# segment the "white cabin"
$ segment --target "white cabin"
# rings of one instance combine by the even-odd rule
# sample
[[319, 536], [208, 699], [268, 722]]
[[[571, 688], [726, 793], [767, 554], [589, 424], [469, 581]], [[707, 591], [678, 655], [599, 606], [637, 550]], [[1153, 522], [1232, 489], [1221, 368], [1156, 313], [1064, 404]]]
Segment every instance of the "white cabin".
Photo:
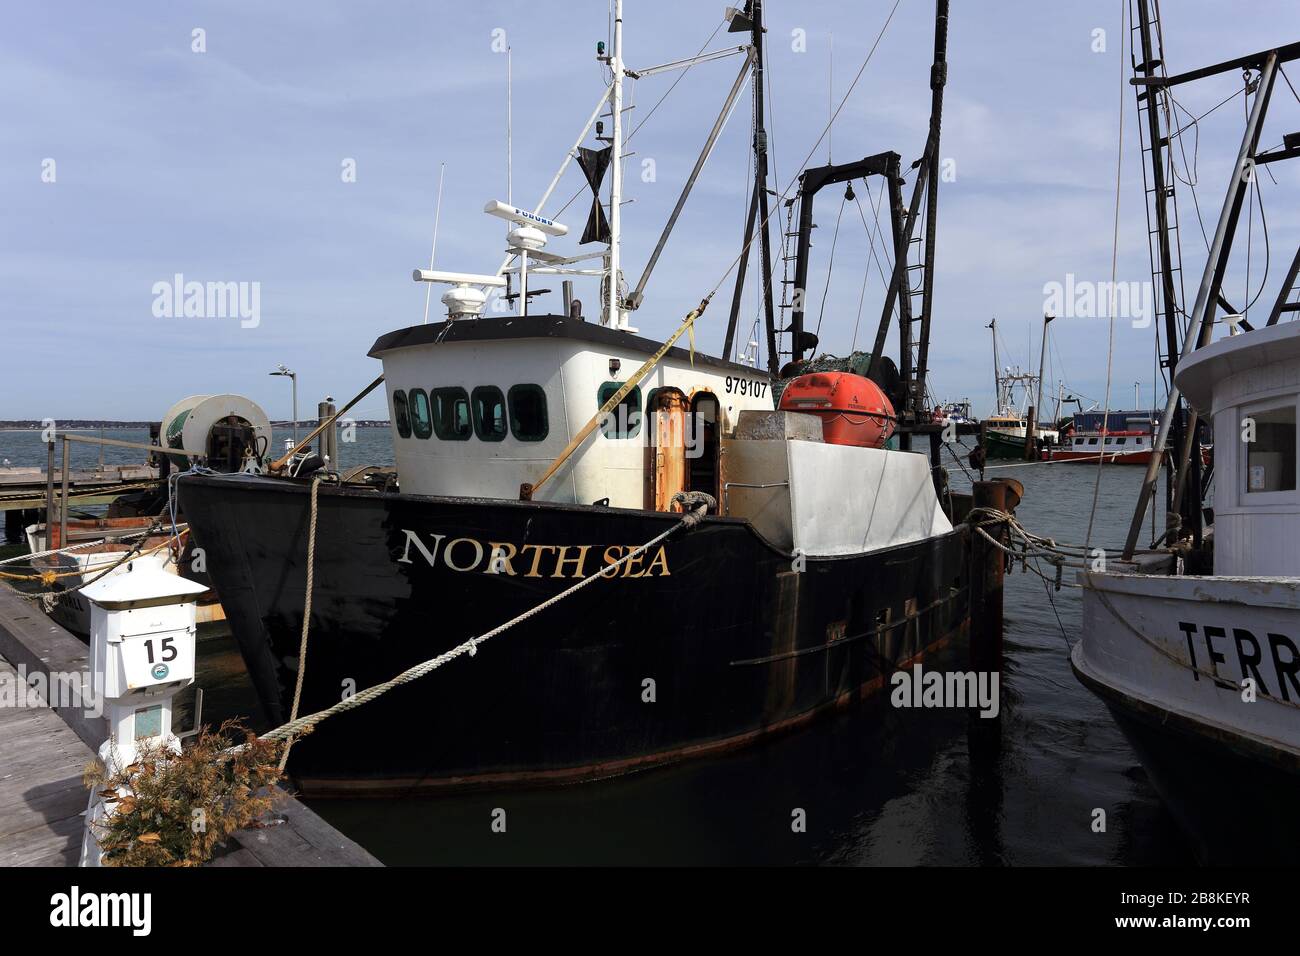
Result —
[[[674, 347], [629, 395], [620, 412], [588, 438], [533, 498], [545, 502], [670, 511], [677, 491], [703, 491], [716, 499], [718, 516], [750, 519], [757, 533], [778, 550], [827, 557], [862, 553], [948, 533], [953, 529], [935, 494], [928, 457], [918, 453], [824, 443], [820, 417], [774, 410], [770, 379], [757, 369]], [[534, 484], [575, 435], [661, 344], [655, 341], [578, 319], [550, 315], [463, 320], [405, 328], [380, 337], [369, 354], [383, 360], [397, 470], [402, 493], [518, 500], [522, 483]]]
[[1297, 488], [1297, 408], [1300, 401], [1300, 322], [1290, 322], [1227, 337], [1195, 351], [1177, 370], [1176, 383], [1199, 414], [1211, 418], [1214, 438], [1214, 571], [1215, 575], [1300, 576], [1300, 492]]
[[[650, 339], [575, 318], [543, 315], [469, 319], [411, 327], [382, 336], [368, 354], [383, 360], [397, 470], [404, 493], [519, 499], [521, 483], [534, 483], [596, 412], [662, 345]], [[629, 395], [615, 414], [537, 491], [536, 500], [667, 511], [674, 492], [695, 489], [717, 496], [721, 438], [732, 431], [742, 410], [773, 410], [770, 382], [764, 371], [674, 347]], [[678, 458], [661, 452], [674, 445], [682, 452]]]

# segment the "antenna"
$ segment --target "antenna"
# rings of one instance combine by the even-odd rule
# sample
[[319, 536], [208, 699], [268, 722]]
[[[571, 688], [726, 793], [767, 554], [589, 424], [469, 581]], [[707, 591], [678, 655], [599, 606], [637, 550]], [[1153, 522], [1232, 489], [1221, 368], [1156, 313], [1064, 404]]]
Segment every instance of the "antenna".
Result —
[[619, 300], [618, 283], [620, 263], [622, 190], [623, 184], [623, 158], [622, 101], [624, 69], [622, 42], [622, 16], [623, 0], [614, 0], [614, 16], [611, 66], [612, 74], [610, 98], [612, 130], [611, 145], [611, 179], [609, 219], [610, 243], [608, 262], [608, 298], [606, 304], [606, 326], [616, 329], [623, 327]]
[[513, 204], [512, 195], [512, 49], [508, 44], [507, 49], [507, 165], [507, 203]]
[[[440, 166], [439, 182], [436, 202], [435, 221], [432, 244], [429, 271], [433, 270], [438, 234], [445, 168], [445, 161]], [[428, 318], [432, 285], [426, 287], [426, 300], [423, 324], [428, 324]]]

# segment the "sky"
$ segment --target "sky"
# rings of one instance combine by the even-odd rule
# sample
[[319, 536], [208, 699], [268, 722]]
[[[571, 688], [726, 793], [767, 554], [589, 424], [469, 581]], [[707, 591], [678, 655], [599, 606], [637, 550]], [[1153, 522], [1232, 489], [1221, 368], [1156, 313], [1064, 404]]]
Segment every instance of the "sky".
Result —
[[[429, 265], [440, 167], [446, 164], [435, 267], [490, 274], [502, 260], [504, 224], [481, 213], [492, 198], [530, 206], [539, 198], [604, 88], [594, 45], [607, 37], [609, 0], [499, 2], [64, 2], [7, 5], [0, 53], [0, 418], [155, 419], [186, 395], [235, 391], [261, 403], [275, 419], [289, 417], [289, 386], [267, 374], [280, 362], [297, 371], [303, 418], [325, 394], [346, 401], [381, 370], [365, 353], [380, 334], [423, 321], [426, 289], [410, 272]], [[1133, 91], [1124, 81], [1122, 0], [952, 0], [943, 137], [930, 386], [939, 400], [970, 399], [979, 415], [994, 403], [989, 319], [997, 317], [1004, 364], [1035, 365], [1048, 284], [1109, 282], [1120, 169], [1118, 280], [1150, 282], [1141, 158]], [[768, 73], [776, 191], [788, 196], [800, 167], [896, 150], [907, 164], [921, 155], [928, 119], [934, 0], [901, 0], [869, 59], [895, 0], [768, 0]], [[699, 327], [699, 348], [720, 352], [749, 189], [749, 95], [746, 91], [705, 168], [631, 322], [646, 335], [663, 338], [712, 287], [723, 285]], [[627, 282], [635, 285], [740, 65], [735, 56], [694, 66], [653, 112], [678, 73], [629, 83], [630, 122], [647, 122], [628, 145], [623, 257]], [[836, 186], [819, 194], [808, 295], [810, 325], [820, 321], [822, 349], [839, 354], [868, 343], [880, 316], [882, 288], [859, 213]], [[1110, 373], [1112, 406], [1152, 401], [1154, 338], [1130, 316], [1108, 319], [1064, 314], [1051, 324], [1048, 383], [1101, 403]], [[1238, 7], [1211, 0], [1165, 0], [1163, 22], [1168, 69], [1176, 73], [1300, 38], [1300, 7], [1292, 0], [1262, 0]], [[1224, 294], [1239, 307], [1259, 295], [1250, 315], [1267, 314], [1300, 235], [1288, 214], [1300, 183], [1300, 164], [1279, 163], [1260, 182], [1269, 243], [1257, 209], [1243, 224]], [[694, 55], [722, 22], [724, 2], [625, 0], [625, 61], [633, 70]], [[1240, 94], [1179, 137], [1206, 230], [1213, 231], [1246, 115]], [[179, 273], [187, 281], [240, 284], [258, 293], [256, 317], [168, 315], [165, 290]], [[572, 230], [548, 250], [575, 253], [589, 203], [573, 164], [545, 209]], [[1186, 289], [1193, 298], [1206, 253], [1190, 187], [1177, 184]], [[1181, 88], [1178, 101], [1197, 117], [1242, 88], [1239, 72]], [[1262, 141], [1270, 147], [1300, 126], [1300, 101], [1279, 81]], [[506, 60], [500, 40], [509, 44], [513, 78], [512, 176], [506, 162]], [[742, 343], [758, 309], [752, 269], [742, 310]], [[356, 408], [356, 417], [387, 417], [378, 393]], [[590, 316], [598, 294], [591, 284], [577, 288]], [[707, 49], [740, 43], [722, 26]], [[538, 306], [560, 311], [555, 283]], [[833, 105], [844, 101], [828, 140], [822, 137]]]

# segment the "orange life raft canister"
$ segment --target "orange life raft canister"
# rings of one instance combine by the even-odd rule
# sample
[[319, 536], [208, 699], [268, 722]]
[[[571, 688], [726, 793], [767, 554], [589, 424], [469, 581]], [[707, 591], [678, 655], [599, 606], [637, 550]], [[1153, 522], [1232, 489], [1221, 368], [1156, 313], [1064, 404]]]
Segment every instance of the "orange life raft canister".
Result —
[[780, 410], [816, 414], [823, 420], [823, 438], [827, 443], [882, 448], [894, 431], [896, 416], [892, 404], [876, 383], [864, 377], [844, 372], [818, 372], [797, 377], [788, 384], [781, 397]]

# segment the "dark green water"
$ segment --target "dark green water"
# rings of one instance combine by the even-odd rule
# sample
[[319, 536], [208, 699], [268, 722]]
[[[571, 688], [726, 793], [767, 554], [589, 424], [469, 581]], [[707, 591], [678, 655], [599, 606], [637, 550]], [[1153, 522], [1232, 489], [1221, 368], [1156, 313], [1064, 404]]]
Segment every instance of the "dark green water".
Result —
[[[1065, 643], [1078, 638], [1081, 606], [1076, 589], [1050, 592], [1039, 578], [1018, 571], [1007, 578], [1002, 715], [996, 724], [950, 710], [893, 709], [884, 695], [862, 708], [731, 756], [566, 788], [403, 799], [312, 801], [316, 811], [389, 864], [848, 864], [1191, 865], [1191, 850], [1148, 784], [1141, 767], [1102, 705], [1075, 680], [1068, 666]], [[1019, 515], [1029, 529], [1067, 541], [1083, 541], [1092, 502], [1095, 465], [1036, 465], [989, 472], [1018, 478], [1026, 487]], [[205, 722], [240, 713], [262, 725], [234, 643], [219, 625], [200, 632], [200, 683], [205, 689]], [[1131, 514], [1141, 469], [1107, 466], [1103, 474], [1093, 543], [1118, 550]], [[387, 431], [365, 429], [353, 446], [340, 446], [345, 466], [390, 460]], [[0, 433], [0, 455], [18, 464], [42, 464], [44, 452], [35, 435]], [[937, 669], [967, 669], [961, 646], [926, 664]], [[427, 679], [429, 694], [455, 675], [443, 670]], [[490, 654], [458, 661], [452, 667], [490, 666]], [[1106, 832], [1091, 829], [1096, 807], [1106, 811]], [[806, 832], [792, 832], [792, 813], [806, 815]], [[492, 823], [497, 810], [505, 811], [506, 832], [494, 832]], [[965, 477], [953, 463], [953, 488], [967, 487]]]

